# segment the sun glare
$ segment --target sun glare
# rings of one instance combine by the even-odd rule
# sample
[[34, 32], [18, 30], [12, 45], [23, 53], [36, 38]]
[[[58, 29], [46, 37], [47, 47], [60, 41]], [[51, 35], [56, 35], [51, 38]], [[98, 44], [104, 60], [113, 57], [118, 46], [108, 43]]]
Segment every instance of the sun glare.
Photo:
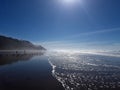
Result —
[[81, 0], [58, 0], [60, 1], [64, 4], [73, 4], [81, 2]]
[[73, 3], [77, 0], [63, 0], [63, 2], [68, 3]]

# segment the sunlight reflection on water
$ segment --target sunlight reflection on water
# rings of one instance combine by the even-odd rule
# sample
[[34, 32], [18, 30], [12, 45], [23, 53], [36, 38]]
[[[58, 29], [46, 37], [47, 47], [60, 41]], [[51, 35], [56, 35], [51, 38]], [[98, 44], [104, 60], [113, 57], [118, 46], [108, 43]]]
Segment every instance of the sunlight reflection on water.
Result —
[[64, 53], [57, 53], [53, 55], [49, 55], [49, 61], [53, 67], [53, 75], [58, 81], [62, 83], [63, 87], [67, 90], [102, 90], [116, 90], [120, 89], [120, 57], [107, 56], [103, 55], [90, 54], [86, 54], [78, 53], [80, 54]]

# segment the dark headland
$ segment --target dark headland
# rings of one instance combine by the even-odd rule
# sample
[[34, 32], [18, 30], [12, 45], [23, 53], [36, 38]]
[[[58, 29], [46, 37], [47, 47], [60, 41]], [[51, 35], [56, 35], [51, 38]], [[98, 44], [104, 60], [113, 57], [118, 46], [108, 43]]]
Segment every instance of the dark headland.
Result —
[[21, 40], [9, 37], [4, 36], [0, 36], [0, 50], [47, 50], [45, 48], [40, 45], [38, 45], [38, 46], [33, 44], [30, 42], [25, 40]]
[[2, 36], [0, 36], [0, 54], [40, 54], [38, 53], [42, 54], [41, 53], [46, 51], [46, 50], [43, 46], [39, 45], [35, 45], [29, 41], [25, 40], [21, 40], [10, 37]]

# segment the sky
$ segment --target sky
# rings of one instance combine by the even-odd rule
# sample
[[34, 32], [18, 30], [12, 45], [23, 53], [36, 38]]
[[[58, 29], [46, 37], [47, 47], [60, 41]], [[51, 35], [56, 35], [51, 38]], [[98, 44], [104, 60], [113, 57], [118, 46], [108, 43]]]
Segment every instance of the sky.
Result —
[[0, 0], [0, 35], [3, 35], [20, 39], [23, 39], [28, 40], [36, 44], [40, 44], [47, 48], [48, 49], [65, 49], [86, 50], [120, 50], [120, 1], [118, 0]]

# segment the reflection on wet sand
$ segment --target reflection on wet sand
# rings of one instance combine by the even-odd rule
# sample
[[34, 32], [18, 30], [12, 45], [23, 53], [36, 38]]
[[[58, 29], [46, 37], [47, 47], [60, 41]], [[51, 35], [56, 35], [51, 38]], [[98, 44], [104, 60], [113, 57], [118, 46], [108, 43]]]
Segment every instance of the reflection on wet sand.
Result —
[[31, 59], [32, 57], [40, 55], [38, 56], [40, 56], [44, 54], [45, 53], [34, 53], [30, 54], [0, 54], [0, 65], [2, 65], [10, 64], [20, 61], [26, 61]]
[[[43, 54], [45, 53], [37, 54], [0, 54], [0, 90], [64, 90], [64, 89], [60, 83], [53, 77], [51, 73], [52, 69], [48, 61], [48, 58], [44, 55]], [[26, 62], [23, 62], [24, 61]]]

